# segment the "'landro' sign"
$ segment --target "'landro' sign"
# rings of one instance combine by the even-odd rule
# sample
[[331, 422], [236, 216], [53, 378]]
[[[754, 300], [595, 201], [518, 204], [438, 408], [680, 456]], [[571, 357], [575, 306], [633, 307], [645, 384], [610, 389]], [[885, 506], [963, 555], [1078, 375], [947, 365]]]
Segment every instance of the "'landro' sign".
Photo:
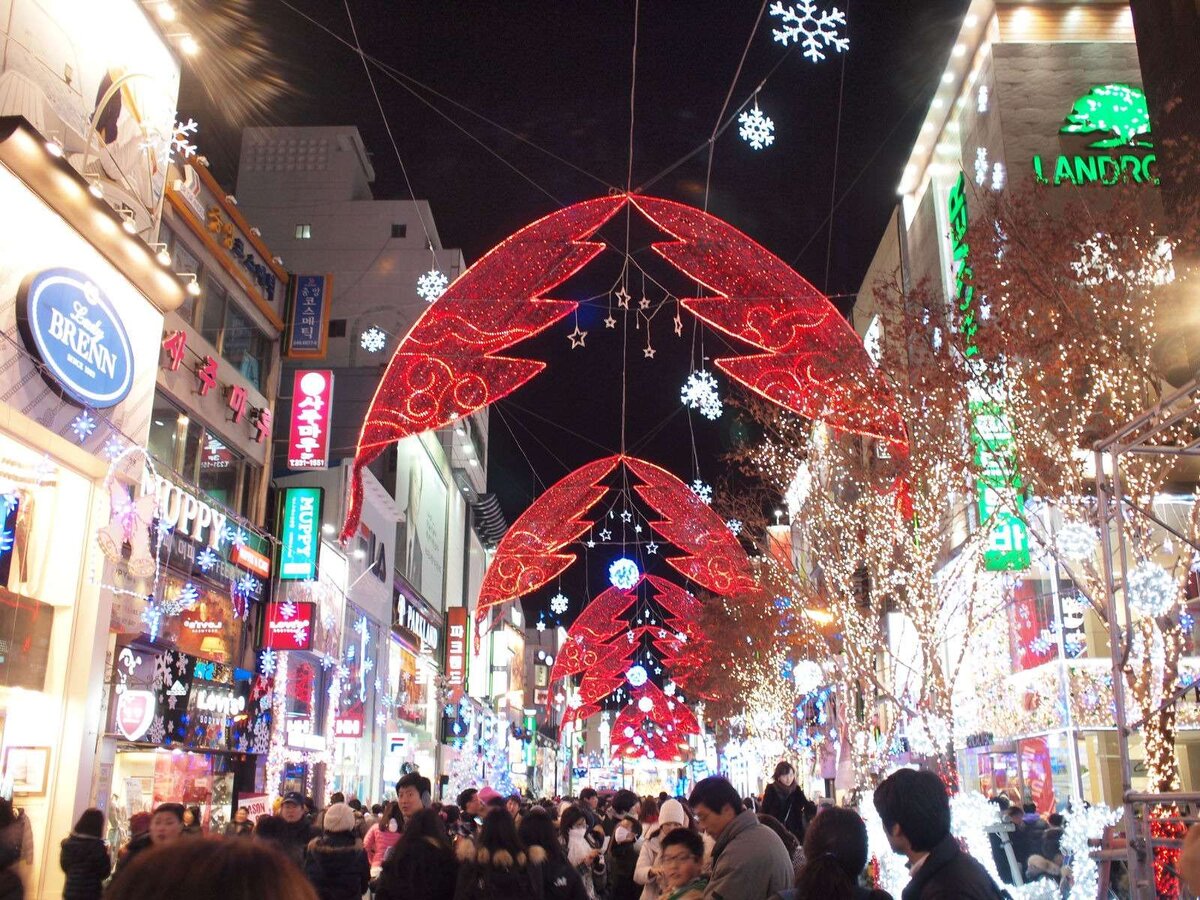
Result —
[[45, 364], [57, 385], [76, 402], [92, 408], [108, 408], [118, 404], [130, 393], [133, 377], [133, 353], [129, 337], [111, 301], [85, 273], [67, 268], [53, 268], [35, 274], [22, 285], [23, 302], [18, 304], [21, 317], [21, 329], [28, 346]]
[[1154, 171], [1156, 157], [1150, 139], [1150, 119], [1144, 93], [1137, 88], [1121, 84], [1105, 84], [1094, 87], [1085, 95], [1076, 100], [1059, 134], [1083, 135], [1093, 138], [1087, 146], [1088, 150], [1124, 150], [1118, 153], [1061, 154], [1051, 164], [1038, 155], [1032, 158], [1034, 174], [1039, 183], [1059, 185], [1066, 183], [1076, 185], [1097, 184], [1111, 186], [1123, 181], [1159, 184], [1159, 179]]

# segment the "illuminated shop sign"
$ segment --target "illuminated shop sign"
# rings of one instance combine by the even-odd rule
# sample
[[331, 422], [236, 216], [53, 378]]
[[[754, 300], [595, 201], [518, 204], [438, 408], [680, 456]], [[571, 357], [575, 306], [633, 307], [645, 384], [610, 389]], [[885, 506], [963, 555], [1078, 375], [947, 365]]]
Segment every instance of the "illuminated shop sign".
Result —
[[407, 586], [397, 582], [394, 589], [395, 605], [394, 610], [393, 629], [415, 647], [435, 649], [440, 645], [439, 627], [428, 617], [425, 607], [414, 597], [407, 593]]
[[334, 722], [334, 736], [338, 738], [357, 739], [362, 737], [364, 732], [364, 721], [362, 716], [357, 714], [336, 715]]
[[[997, 403], [976, 402], [969, 405], [973, 423], [972, 436], [975, 447], [975, 460], [981, 471], [976, 483], [976, 499], [980, 523], [992, 523], [984, 556], [985, 568], [989, 571], [1015, 571], [1027, 569], [1030, 563], [1026, 525], [1023, 520], [1024, 502], [1011, 434], [1003, 408]], [[964, 338], [964, 355], [969, 359], [979, 353], [977, 342], [979, 300], [975, 289], [968, 241], [969, 211], [967, 202], [965, 176], [961, 172], [948, 197], [954, 302], [958, 315], [958, 327]]]
[[243, 543], [234, 546], [231, 556], [231, 562], [263, 578], [269, 578], [271, 574], [271, 562], [268, 556], [258, 552]]
[[116, 730], [129, 741], [138, 741], [147, 733], [154, 719], [157, 709], [156, 697], [153, 692], [145, 690], [131, 690], [127, 689], [118, 695], [115, 717]]
[[[273, 418], [269, 407], [255, 407], [249, 403], [249, 395], [245, 386], [238, 384], [220, 385], [218, 381], [219, 365], [214, 357], [206, 354], [198, 359], [193, 371], [196, 379], [195, 390], [202, 398], [215, 388], [223, 396], [230, 420], [236, 425], [248, 421], [249, 433], [256, 443], [262, 443], [270, 438]], [[176, 372], [185, 359], [187, 352], [187, 333], [181, 329], [168, 334], [161, 343], [166, 355], [160, 367], [165, 371]], [[200, 464], [203, 469], [227, 468], [232, 456], [220, 441], [210, 437]]]
[[327, 275], [296, 275], [291, 285], [290, 308], [286, 331], [285, 356], [296, 358], [322, 358], [326, 355], [332, 276]]
[[316, 603], [286, 601], [288, 602], [267, 603], [263, 644], [264, 648], [275, 650], [308, 650], [312, 648], [313, 626], [316, 616]]
[[464, 606], [450, 607], [446, 612], [447, 629], [446, 664], [446, 682], [451, 691], [451, 699], [457, 700], [464, 688], [467, 674], [467, 611]]
[[280, 518], [280, 534], [281, 542], [279, 579], [284, 580], [316, 580], [318, 569], [323, 489], [311, 487], [286, 488], [282, 496]]
[[277, 279], [270, 266], [258, 260], [249, 250], [244, 239], [233, 223], [226, 218], [219, 206], [213, 205], [207, 208], [205, 217], [207, 230], [214, 235], [220, 244], [246, 272], [268, 302], [273, 302], [277, 286]]
[[1035, 155], [1032, 162], [1035, 178], [1042, 184], [1102, 185], [1111, 186], [1123, 181], [1158, 184], [1160, 180], [1155, 173], [1156, 157], [1150, 140], [1151, 126], [1145, 95], [1140, 89], [1122, 84], [1106, 84], [1093, 87], [1089, 92], [1075, 101], [1059, 134], [1091, 137], [1086, 149], [1090, 151], [1115, 151], [1060, 154], [1052, 161]]
[[333, 372], [328, 370], [297, 370], [294, 375], [287, 463], [289, 469], [323, 469], [328, 467], [329, 447], [329, 432], [333, 385]]
[[70, 268], [53, 268], [40, 272], [22, 284], [23, 298], [18, 304], [22, 332], [29, 347], [45, 364], [55, 383], [69, 396], [82, 405], [94, 408], [107, 408], [117, 405], [128, 395], [133, 382], [133, 352], [129, 337], [111, 301], [85, 273]]

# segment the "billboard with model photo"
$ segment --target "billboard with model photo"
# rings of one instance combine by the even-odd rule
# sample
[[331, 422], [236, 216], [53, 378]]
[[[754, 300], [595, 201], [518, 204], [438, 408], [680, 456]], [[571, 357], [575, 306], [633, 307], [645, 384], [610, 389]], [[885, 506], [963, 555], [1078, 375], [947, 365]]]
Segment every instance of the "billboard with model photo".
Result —
[[418, 435], [399, 441], [397, 463], [397, 504], [405, 519], [400, 525], [397, 563], [407, 580], [417, 588], [434, 609], [441, 609], [443, 601], [446, 545], [448, 488]]

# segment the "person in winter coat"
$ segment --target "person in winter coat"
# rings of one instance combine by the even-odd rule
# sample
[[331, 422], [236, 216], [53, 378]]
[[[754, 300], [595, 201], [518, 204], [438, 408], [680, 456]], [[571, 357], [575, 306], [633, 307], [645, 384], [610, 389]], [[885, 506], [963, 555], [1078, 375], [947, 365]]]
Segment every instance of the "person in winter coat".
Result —
[[892, 851], [907, 857], [911, 879], [902, 892], [902, 900], [999, 900], [1003, 896], [991, 877], [980, 863], [962, 851], [950, 831], [951, 818], [947, 790], [941, 779], [931, 771], [900, 769], [883, 781], [875, 791], [873, 802], [880, 816]]
[[859, 815], [851, 809], [831, 807], [818, 815], [807, 828], [804, 851], [807, 860], [798, 875], [795, 888], [775, 896], [771, 900], [892, 900], [891, 895], [884, 891], [859, 886], [858, 880], [866, 865], [868, 856], [868, 843], [866, 827]]
[[766, 787], [760, 812], [773, 817], [782, 823], [786, 829], [794, 835], [799, 843], [803, 843], [805, 830], [804, 811], [809, 802], [802, 789], [797, 785], [795, 768], [786, 761], [780, 761], [775, 769], [772, 781]]
[[569, 864], [574, 867], [581, 877], [588, 900], [597, 900], [597, 880], [607, 876], [603, 868], [603, 860], [598, 844], [593, 842], [594, 832], [589, 829], [586, 813], [579, 805], [572, 805], [562, 812], [559, 825], [560, 839], [565, 848]]
[[346, 803], [333, 803], [325, 809], [323, 835], [309, 843], [306, 853], [304, 871], [321, 900], [359, 900], [369, 887], [370, 875], [366, 854], [353, 834], [356, 823], [353, 811]]
[[609, 873], [609, 900], [638, 900], [644, 887], [635, 881], [635, 873], [641, 850], [640, 825], [636, 819], [628, 816], [617, 820], [613, 828], [611, 844], [608, 851], [606, 862]]
[[380, 875], [385, 860], [392, 849], [401, 839], [403, 828], [403, 818], [397, 803], [389, 801], [377, 822], [371, 826], [363, 840], [363, 848], [366, 852], [371, 871], [371, 877], [375, 878]]
[[183, 834], [189, 836], [199, 836], [203, 834], [202, 819], [201, 812], [198, 806], [193, 805], [185, 808], [183, 819]]
[[580, 875], [568, 860], [565, 850], [558, 837], [553, 820], [545, 809], [535, 806], [522, 820], [518, 830], [519, 838], [532, 850], [535, 846], [545, 852], [547, 860], [542, 864], [543, 876], [543, 887], [545, 900], [587, 900], [587, 894]]
[[680, 827], [664, 837], [662, 841], [662, 865], [665, 873], [666, 887], [665, 900], [702, 900], [706, 897], [707, 881], [702, 874], [704, 844], [699, 834]]
[[245, 807], [239, 807], [234, 814], [233, 820], [225, 824], [223, 832], [225, 837], [248, 837], [252, 835], [253, 831], [253, 825], [249, 819], [249, 810]]
[[184, 807], [178, 803], [164, 803], [155, 808], [150, 819], [148, 832], [143, 836], [131, 839], [117, 865], [118, 873], [141, 853], [150, 848], [172, 843], [178, 840], [183, 835], [183, 823]]
[[438, 813], [431, 809], [419, 811], [409, 819], [400, 838], [383, 863], [381, 873], [374, 886], [376, 900], [453, 900], [457, 881], [458, 863]]
[[544, 900], [542, 867], [547, 854], [539, 847], [527, 849], [518, 836], [512, 817], [502, 808], [492, 808], [485, 816], [475, 842], [460, 841], [456, 848], [461, 864], [454, 900]]
[[694, 831], [695, 827], [680, 801], [672, 798], [662, 803], [659, 810], [657, 823], [652, 829], [648, 829], [643, 841], [634, 875], [635, 881], [643, 887], [640, 900], [659, 900], [665, 885], [664, 873], [660, 863], [662, 839], [676, 828], [685, 827]]
[[104, 882], [111, 873], [112, 866], [109, 851], [102, 837], [104, 825], [104, 813], [98, 809], [89, 808], [82, 813], [71, 833], [62, 843], [60, 853], [60, 865], [66, 876], [63, 892], [63, 900], [99, 900], [102, 894]]
[[741, 799], [729, 781], [719, 776], [713, 776], [699, 781], [688, 798], [699, 824], [715, 841], [712, 853], [712, 874], [704, 893], [705, 900], [759, 900], [791, 887], [794, 874], [791, 860], [782, 842], [774, 832], [758, 822], [756, 814], [743, 808]]
[[271, 837], [286, 856], [300, 867], [304, 866], [306, 850], [311, 841], [318, 837], [320, 833], [312, 824], [307, 812], [304, 797], [296, 792], [290, 792], [283, 797], [278, 818], [282, 821], [278, 828], [271, 829]]
[[118, 849], [116, 861], [116, 870], [121, 870], [131, 852], [135, 854], [149, 844], [149, 830], [151, 818], [151, 813], [142, 811], [129, 816], [129, 826], [130, 838]]

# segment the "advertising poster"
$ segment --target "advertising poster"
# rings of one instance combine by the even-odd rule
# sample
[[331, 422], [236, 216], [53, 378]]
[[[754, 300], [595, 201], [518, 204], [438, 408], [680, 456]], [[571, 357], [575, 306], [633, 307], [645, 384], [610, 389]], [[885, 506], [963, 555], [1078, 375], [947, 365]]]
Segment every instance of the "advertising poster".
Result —
[[1021, 769], [1026, 789], [1037, 808], [1039, 814], [1048, 814], [1055, 811], [1055, 796], [1049, 746], [1045, 737], [1021, 741], [1020, 746]]
[[399, 531], [401, 543], [397, 553], [405, 576], [434, 608], [441, 608], [444, 586], [445, 554], [448, 494], [447, 486], [418, 437], [413, 436], [398, 442], [397, 504], [405, 517]]

